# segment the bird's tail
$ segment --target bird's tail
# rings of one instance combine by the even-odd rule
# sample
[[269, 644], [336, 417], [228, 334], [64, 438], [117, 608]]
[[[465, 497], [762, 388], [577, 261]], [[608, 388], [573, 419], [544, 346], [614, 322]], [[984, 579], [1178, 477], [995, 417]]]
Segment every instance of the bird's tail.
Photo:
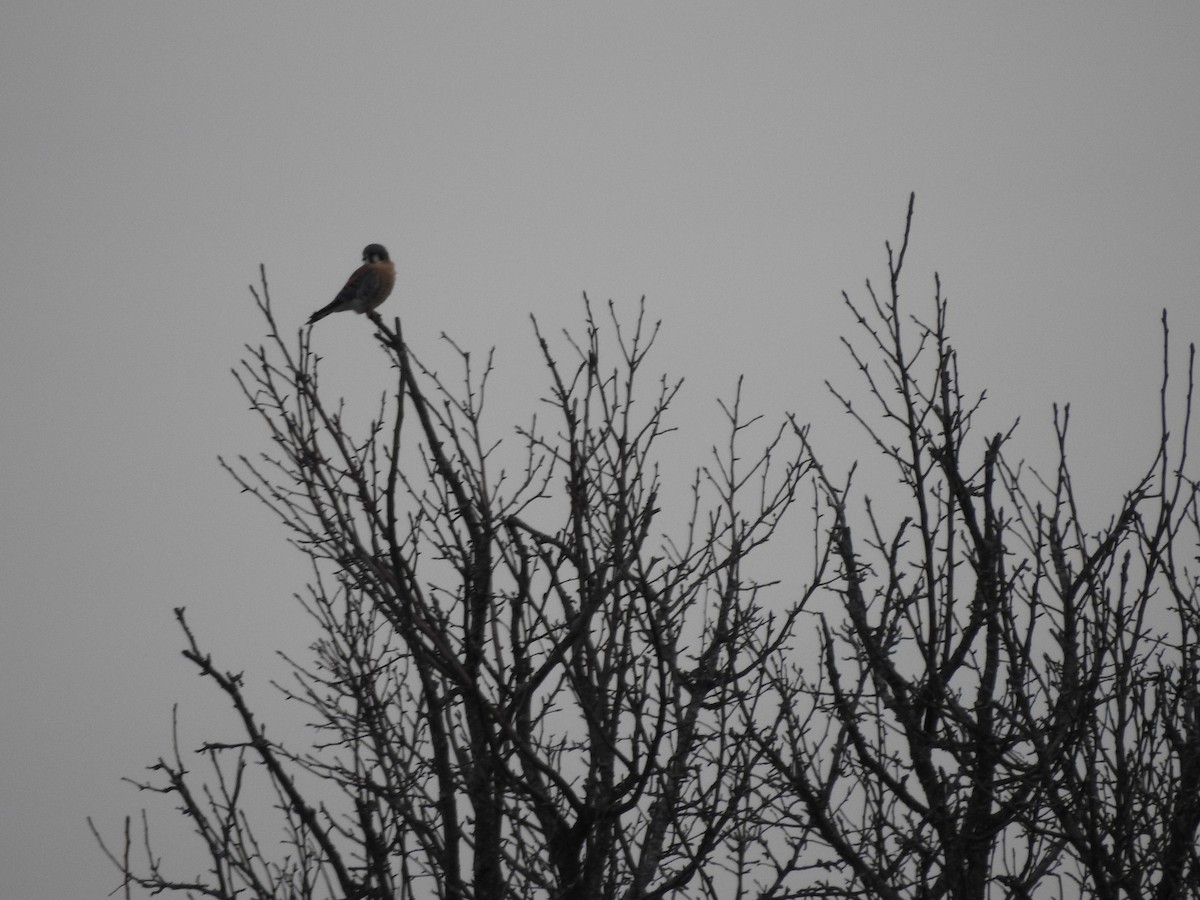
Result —
[[325, 307], [313, 313], [309, 318], [307, 322], [310, 326], [335, 311], [334, 306], [336, 305], [331, 303]]

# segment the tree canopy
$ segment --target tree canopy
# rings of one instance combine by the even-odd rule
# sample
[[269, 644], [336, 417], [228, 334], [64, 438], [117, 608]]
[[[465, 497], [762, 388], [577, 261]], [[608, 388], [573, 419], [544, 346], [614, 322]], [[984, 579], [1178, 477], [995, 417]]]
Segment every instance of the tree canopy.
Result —
[[[376, 342], [395, 375], [368, 427], [352, 434], [340, 400], [324, 395], [308, 329], [289, 337], [278, 329], [264, 275], [253, 296], [269, 330], [264, 344], [248, 348], [236, 378], [274, 448], [262, 457], [221, 461], [235, 482], [273, 512], [313, 570], [299, 604], [321, 635], [281, 692], [306, 706], [313, 724], [301, 746], [268, 736], [269, 708], [251, 708], [240, 676], [222, 667], [177, 609], [186, 659], [229, 701], [244, 737], [163, 754], [136, 785], [164, 795], [187, 818], [209, 863], [201, 873], [180, 872], [155, 849], [150, 819], [101, 844], [121, 873], [123, 890], [222, 898], [447, 898], [613, 898], [1168, 898], [1200, 893], [1196, 840], [1200, 817], [1200, 602], [1195, 579], [1200, 517], [1187, 463], [1194, 355], [1187, 362], [1182, 415], [1171, 417], [1166, 314], [1158, 451], [1098, 531], [1084, 527], [1067, 460], [1069, 408], [1055, 408], [1056, 467], [1038, 474], [1012, 454], [1013, 430], [976, 434], [982, 396], [966, 392], [938, 278], [927, 317], [902, 308], [899, 289], [914, 211], [911, 200], [900, 246], [887, 245], [889, 283], [844, 300], [854, 330], [844, 343], [861, 377], [857, 387], [829, 386], [864, 435], [856, 465], [821, 459], [802, 421], [765, 422], [746, 408], [740, 390], [722, 406], [724, 439], [693, 477], [684, 508], [665, 511], [663, 435], [688, 426], [673, 417], [679, 385], [651, 367], [657, 324], [585, 302], [579, 332], [554, 338], [532, 325], [547, 384], [539, 415], [498, 435], [482, 423], [492, 365], [456, 348], [463, 378], [452, 385], [420, 361], [396, 321], [374, 320]], [[853, 474], [867, 464], [895, 473], [903, 501], [882, 505], [856, 491]], [[789, 561], [785, 577], [764, 580], [756, 561], [771, 547]], [[794, 518], [808, 521], [806, 545], [776, 547]], [[275, 803], [253, 801], [249, 783], [267, 784]]]

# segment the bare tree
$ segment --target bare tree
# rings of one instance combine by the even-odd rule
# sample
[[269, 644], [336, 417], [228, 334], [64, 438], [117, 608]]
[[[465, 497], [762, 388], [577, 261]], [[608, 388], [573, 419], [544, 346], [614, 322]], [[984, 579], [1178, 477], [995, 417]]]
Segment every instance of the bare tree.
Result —
[[[171, 796], [201, 841], [207, 869], [184, 878], [156, 852], [148, 817], [104, 849], [123, 875], [123, 888], [221, 898], [613, 898], [1176, 898], [1200, 895], [1196, 841], [1200, 818], [1200, 610], [1195, 571], [1200, 524], [1196, 487], [1185, 475], [1193, 361], [1189, 359], [1182, 413], [1173, 417], [1165, 350], [1160, 441], [1153, 462], [1100, 529], [1083, 523], [1067, 461], [1068, 407], [1054, 413], [1059, 455], [1047, 476], [1013, 461], [1014, 428], [979, 437], [983, 395], [967, 391], [947, 328], [947, 306], [937, 277], [928, 321], [904, 313], [899, 286], [912, 225], [911, 199], [902, 244], [888, 249], [889, 285], [858, 303], [845, 296], [858, 338], [844, 342], [865, 383], [858, 393], [829, 388], [863, 430], [865, 450], [898, 475], [898, 496], [869, 498], [817, 456], [808, 429], [792, 419], [771, 428], [744, 411], [740, 390], [721, 407], [725, 439], [682, 492], [664, 476], [679, 383], [646, 372], [658, 326], [585, 306], [582, 333], [551, 339], [532, 323], [549, 388], [530, 424], [496, 438], [482, 420], [493, 365], [449, 343], [463, 376], [451, 385], [411, 352], [398, 325], [375, 319], [376, 337], [396, 376], [363, 433], [352, 433], [343, 403], [323, 397], [308, 331], [293, 343], [277, 329], [265, 277], [253, 296], [270, 329], [235, 375], [272, 440], [272, 453], [223, 463], [237, 483], [278, 517], [313, 568], [301, 602], [320, 637], [280, 691], [309, 710], [312, 730], [287, 742], [267, 733], [265, 711], [251, 708], [241, 677], [218, 666], [178, 609], [187, 659], [231, 702], [242, 736], [161, 757], [138, 787]], [[803, 496], [813, 498], [811, 555], [785, 543], [784, 518]], [[781, 584], [764, 583], [757, 562], [770, 545], [791, 565]]]
[[[176, 795], [212, 858], [206, 875], [185, 881], [168, 874], [145, 837], [146, 866], [134, 871], [128, 827], [124, 853], [111, 852], [129, 884], [221, 897], [641, 898], [674, 895], [734, 897], [766, 829], [757, 746], [745, 740], [771, 659], [793, 626], [798, 605], [772, 612], [764, 608], [746, 559], [772, 536], [807, 468], [785, 421], [750, 456], [742, 447], [754, 427], [737, 398], [723, 408], [729, 439], [692, 483], [690, 524], [681, 540], [662, 542], [656, 532], [660, 478], [656, 457], [680, 383], [659, 379], [644, 398], [645, 362], [656, 334], [640, 312], [631, 329], [610, 312], [607, 330], [587, 303], [583, 339], [566, 338], [565, 356], [533, 325], [551, 387], [545, 401], [553, 421], [516, 429], [523, 451], [512, 469], [494, 461], [505, 451], [481, 425], [491, 360], [479, 371], [462, 351], [463, 383], [453, 390], [417, 360], [395, 327], [374, 323], [398, 378], [364, 436], [349, 435], [341, 406], [329, 407], [318, 389], [318, 365], [305, 332], [293, 350], [277, 330], [264, 276], [256, 301], [271, 328], [268, 345], [252, 349], [237, 375], [244, 394], [271, 434], [275, 453], [225, 465], [238, 483], [275, 513], [313, 563], [314, 579], [302, 603], [322, 633], [311, 662], [297, 662], [286, 695], [309, 706], [317, 722], [312, 746], [297, 750], [270, 739], [244, 697], [239, 677], [218, 668], [178, 611], [190, 661], [231, 700], [245, 732], [244, 742], [204, 744], [216, 781], [197, 785], [178, 748], [141, 787]], [[255, 773], [267, 776], [277, 795], [285, 850], [276, 857], [250, 823], [240, 786]]]
[[1062, 710], [1056, 732], [1032, 732], [1031, 746], [1045, 777], [1045, 806], [1059, 840], [1070, 849], [1069, 878], [1092, 896], [1104, 898], [1184, 898], [1200, 894], [1196, 831], [1200, 825], [1200, 726], [1197, 686], [1200, 664], [1197, 642], [1200, 608], [1195, 566], [1199, 535], [1196, 484], [1184, 476], [1193, 389], [1194, 345], [1189, 355], [1183, 417], [1177, 439], [1171, 440], [1169, 405], [1169, 331], [1163, 314], [1164, 364], [1160, 404], [1161, 440], [1155, 464], [1128, 497], [1116, 521], [1101, 535], [1084, 535], [1066, 462], [1066, 411], [1057, 424], [1061, 460], [1050, 506], [1021, 524], [1027, 542], [1039, 542], [1044, 568], [1029, 585], [1044, 597], [1041, 607], [1052, 622], [1060, 653], [1046, 663], [1034, 696], [1055, 699]]
[[[1080, 519], [1067, 462], [1067, 408], [1055, 415], [1060, 454], [1056, 474], [1045, 480], [1006, 459], [1012, 430], [978, 440], [972, 432], [984, 396], [966, 392], [946, 327], [947, 306], [937, 279], [931, 321], [904, 316], [899, 288], [912, 214], [901, 245], [888, 251], [890, 284], [882, 298], [868, 282], [868, 304], [845, 299], [867, 348], [846, 341], [874, 409], [831, 387], [839, 403], [861, 425], [878, 455], [893, 465], [905, 496], [881, 510], [866, 497], [858, 516], [850, 478], [839, 484], [824, 466], [813, 464], [830, 528], [817, 532], [818, 582], [838, 600], [821, 614], [821, 665], [788, 661], [775, 671], [774, 687], [783, 716], [758, 738], [782, 785], [781, 808], [811, 826], [826, 849], [831, 874], [805, 886], [809, 895], [876, 898], [1103, 897], [1193, 896], [1196, 889], [1196, 831], [1200, 823], [1196, 675], [1197, 593], [1174, 554], [1196, 544], [1196, 489], [1181, 473], [1191, 401], [1190, 367], [1179, 460], [1171, 460], [1164, 375], [1162, 441], [1155, 462], [1104, 527], [1090, 533]], [[1173, 626], [1163, 615], [1172, 604], [1177, 620]]]

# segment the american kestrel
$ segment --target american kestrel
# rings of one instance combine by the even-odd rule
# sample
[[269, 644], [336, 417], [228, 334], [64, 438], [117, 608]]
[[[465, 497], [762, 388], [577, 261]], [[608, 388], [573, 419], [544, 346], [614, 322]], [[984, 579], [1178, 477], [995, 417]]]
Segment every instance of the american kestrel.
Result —
[[371, 313], [385, 301], [392, 291], [395, 280], [395, 267], [389, 258], [387, 250], [381, 244], [370, 244], [363, 249], [364, 264], [357, 269], [331, 303], [311, 315], [307, 324], [311, 325], [329, 314], [342, 311], [354, 311], [360, 313]]

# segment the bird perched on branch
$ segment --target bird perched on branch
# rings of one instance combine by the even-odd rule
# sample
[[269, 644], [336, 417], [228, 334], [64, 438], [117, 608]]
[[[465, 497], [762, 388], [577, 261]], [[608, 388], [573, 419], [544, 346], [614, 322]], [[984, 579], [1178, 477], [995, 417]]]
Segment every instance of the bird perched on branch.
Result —
[[370, 244], [363, 249], [363, 264], [350, 277], [345, 285], [331, 303], [311, 315], [307, 324], [311, 325], [332, 313], [346, 311], [370, 314], [385, 301], [392, 291], [395, 280], [395, 267], [389, 258], [387, 250], [381, 244]]

